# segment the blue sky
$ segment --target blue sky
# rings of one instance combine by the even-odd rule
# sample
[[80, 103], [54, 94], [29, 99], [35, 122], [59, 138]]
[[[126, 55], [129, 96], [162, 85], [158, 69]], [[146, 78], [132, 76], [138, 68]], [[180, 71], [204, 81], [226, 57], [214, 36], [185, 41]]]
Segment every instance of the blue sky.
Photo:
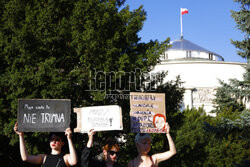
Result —
[[147, 13], [147, 18], [142, 29], [139, 33], [142, 42], [147, 42], [151, 40], [157, 40], [162, 43], [169, 36], [171, 41], [173, 40], [180, 39], [180, 8], [187, 8], [189, 13], [183, 15], [183, 34], [184, 38], [204, 48], [220, 55], [228, 62], [246, 62], [248, 61], [237, 55], [237, 50], [233, 44], [232, 46], [230, 39], [237, 40], [243, 40], [244, 36], [236, 27], [236, 24], [231, 15], [230, 9], [236, 11], [240, 10], [240, 5], [232, 0], [126, 0], [125, 5], [129, 5], [131, 11], [138, 8], [141, 4]]

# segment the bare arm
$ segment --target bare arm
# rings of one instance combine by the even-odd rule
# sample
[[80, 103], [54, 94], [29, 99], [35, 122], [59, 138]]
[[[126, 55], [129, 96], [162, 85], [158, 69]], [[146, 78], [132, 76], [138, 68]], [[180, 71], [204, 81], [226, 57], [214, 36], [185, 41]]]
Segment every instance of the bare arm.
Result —
[[93, 145], [93, 136], [96, 132], [95, 133], [94, 129], [92, 129], [88, 131], [88, 141], [86, 147], [82, 150], [81, 159], [81, 167], [87, 167], [91, 166], [91, 161], [92, 157], [91, 152], [91, 148]]
[[68, 128], [65, 130], [65, 134], [67, 137], [69, 149], [69, 154], [66, 154], [66, 158], [68, 162], [67, 163], [71, 166], [72, 166], [76, 165], [78, 160], [77, 159], [77, 154], [72, 141], [72, 132], [70, 128]]
[[44, 157], [46, 156], [45, 154], [33, 155], [29, 155], [26, 149], [24, 138], [24, 134], [23, 132], [19, 132], [18, 130], [18, 126], [17, 121], [14, 127], [14, 131], [19, 135], [19, 138], [20, 152], [22, 160], [30, 163], [37, 164], [42, 164], [43, 162]]
[[159, 163], [160, 162], [166, 160], [170, 158], [177, 153], [175, 145], [170, 134], [170, 126], [169, 126], [167, 122], [166, 124], [166, 135], [169, 145], [169, 149], [170, 147], [169, 151], [168, 151], [161, 153], [155, 154], [152, 156], [155, 162]]
[[87, 143], [87, 147], [90, 148], [93, 146], [93, 135], [97, 132], [93, 130], [95, 129], [91, 129], [90, 131], [89, 129], [88, 136], [89, 138]]

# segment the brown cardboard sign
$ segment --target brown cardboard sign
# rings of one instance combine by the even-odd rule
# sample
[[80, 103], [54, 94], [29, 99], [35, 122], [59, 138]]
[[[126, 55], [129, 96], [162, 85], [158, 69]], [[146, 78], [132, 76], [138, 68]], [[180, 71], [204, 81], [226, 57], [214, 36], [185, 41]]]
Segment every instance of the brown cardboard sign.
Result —
[[120, 106], [116, 105], [108, 105], [106, 106], [94, 106], [90, 107], [74, 108], [74, 111], [77, 115], [77, 126], [74, 130], [74, 132], [87, 133], [90, 129], [94, 129], [96, 131], [104, 131], [117, 130], [121, 130], [123, 129], [122, 118], [122, 111]]
[[136, 133], [165, 133], [166, 116], [165, 109], [165, 94], [163, 93], [148, 93], [134, 92], [130, 92], [130, 116], [131, 128], [131, 132]]

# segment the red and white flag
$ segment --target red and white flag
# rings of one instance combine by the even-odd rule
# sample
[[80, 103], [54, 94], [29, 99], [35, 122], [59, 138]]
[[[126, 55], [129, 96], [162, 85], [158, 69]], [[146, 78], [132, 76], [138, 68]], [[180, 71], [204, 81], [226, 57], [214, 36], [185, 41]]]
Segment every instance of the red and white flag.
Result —
[[185, 8], [181, 8], [181, 15], [189, 13], [187, 12], [189, 11]]

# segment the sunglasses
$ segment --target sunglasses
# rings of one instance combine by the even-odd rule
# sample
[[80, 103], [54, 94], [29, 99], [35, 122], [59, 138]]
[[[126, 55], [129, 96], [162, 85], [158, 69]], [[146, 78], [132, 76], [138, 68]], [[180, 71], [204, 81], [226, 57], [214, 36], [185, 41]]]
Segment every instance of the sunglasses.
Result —
[[110, 155], [114, 156], [112, 155], [116, 154], [118, 157], [119, 153], [118, 152], [112, 151], [108, 151]]
[[61, 141], [61, 138], [59, 137], [52, 137], [51, 136], [50, 141]]

